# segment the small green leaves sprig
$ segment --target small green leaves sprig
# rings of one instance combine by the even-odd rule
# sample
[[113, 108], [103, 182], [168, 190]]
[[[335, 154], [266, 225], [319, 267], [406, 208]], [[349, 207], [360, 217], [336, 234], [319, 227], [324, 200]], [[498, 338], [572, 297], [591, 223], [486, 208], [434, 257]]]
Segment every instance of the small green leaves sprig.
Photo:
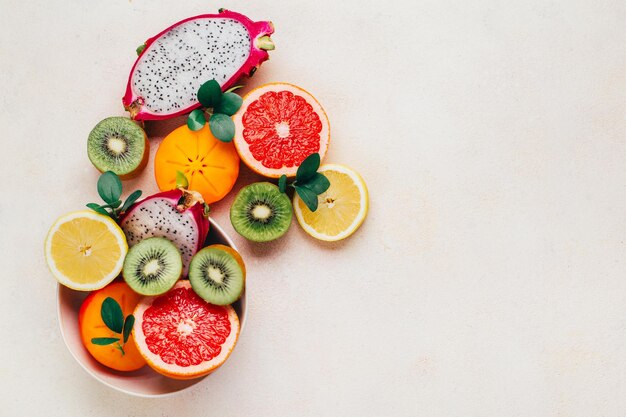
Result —
[[287, 185], [287, 176], [283, 174], [279, 179], [278, 184], [279, 190], [285, 194], [287, 186], [294, 188], [298, 195], [312, 212], [316, 211], [318, 206], [318, 196], [326, 191], [330, 186], [330, 181], [322, 174], [317, 172], [321, 163], [321, 159], [319, 153], [315, 153], [308, 156], [301, 164], [298, 168], [296, 175], [296, 180]]
[[214, 78], [201, 85], [196, 96], [203, 107], [192, 111], [189, 115], [187, 121], [187, 125], [191, 130], [196, 131], [202, 129], [207, 121], [207, 114], [209, 117], [209, 126], [212, 133], [216, 138], [224, 142], [231, 142], [235, 133], [235, 126], [231, 116], [235, 114], [241, 106], [243, 101], [241, 97], [232, 91], [243, 86], [235, 86], [223, 93], [219, 84]]
[[100, 337], [91, 339], [91, 343], [98, 345], [108, 345], [116, 343], [115, 348], [119, 350], [123, 355], [125, 354], [124, 347], [131, 333], [135, 320], [134, 316], [131, 314], [125, 317], [119, 304], [116, 300], [108, 296], [103, 302], [101, 308], [101, 317], [106, 326], [112, 331], [120, 335], [122, 337]]
[[87, 203], [87, 207], [101, 214], [106, 215], [117, 221], [120, 215], [128, 209], [142, 194], [142, 190], [137, 190], [130, 194], [123, 204], [120, 199], [122, 192], [122, 184], [118, 175], [111, 171], [106, 171], [98, 178], [97, 187], [98, 193], [105, 203], [102, 205], [95, 203]]

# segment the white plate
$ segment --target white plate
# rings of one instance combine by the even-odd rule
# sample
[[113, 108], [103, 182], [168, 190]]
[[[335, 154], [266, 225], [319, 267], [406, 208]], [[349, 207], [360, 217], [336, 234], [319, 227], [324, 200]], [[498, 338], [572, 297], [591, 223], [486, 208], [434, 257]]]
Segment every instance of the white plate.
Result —
[[[78, 323], [78, 315], [81, 304], [89, 293], [72, 290], [58, 284], [57, 302], [59, 322], [63, 338], [70, 352], [79, 364], [93, 377], [104, 384], [119, 391], [132, 395], [144, 397], [159, 397], [174, 394], [195, 385], [206, 377], [189, 380], [177, 380], [165, 377], [154, 371], [147, 365], [139, 370], [131, 372], [119, 372], [106, 367], [95, 361], [84, 347], [81, 341]], [[210, 218], [210, 228], [207, 241], [213, 244], [219, 243], [230, 246], [236, 249], [232, 241], [214, 221]], [[246, 316], [246, 293], [245, 288], [242, 296], [233, 306], [237, 312], [240, 322], [240, 336], [244, 327]]]

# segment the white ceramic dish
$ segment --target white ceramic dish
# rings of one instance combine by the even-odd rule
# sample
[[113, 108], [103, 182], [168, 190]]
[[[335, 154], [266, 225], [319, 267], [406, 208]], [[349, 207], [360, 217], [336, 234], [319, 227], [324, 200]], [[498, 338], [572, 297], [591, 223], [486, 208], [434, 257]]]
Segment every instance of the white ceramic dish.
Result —
[[[189, 380], [177, 380], [165, 377], [155, 372], [147, 365], [141, 369], [133, 372], [118, 372], [103, 366], [93, 359], [84, 347], [81, 341], [78, 323], [78, 315], [81, 304], [89, 293], [72, 290], [58, 284], [57, 301], [58, 317], [63, 338], [71, 354], [82, 367], [93, 377], [107, 386], [127, 394], [144, 397], [160, 397], [174, 394], [195, 385], [206, 377]], [[210, 244], [219, 243], [230, 246], [236, 249], [233, 242], [211, 218], [209, 234], [207, 240]], [[238, 314], [240, 322], [240, 335], [244, 328], [246, 316], [246, 293], [245, 288], [242, 296], [233, 306]]]

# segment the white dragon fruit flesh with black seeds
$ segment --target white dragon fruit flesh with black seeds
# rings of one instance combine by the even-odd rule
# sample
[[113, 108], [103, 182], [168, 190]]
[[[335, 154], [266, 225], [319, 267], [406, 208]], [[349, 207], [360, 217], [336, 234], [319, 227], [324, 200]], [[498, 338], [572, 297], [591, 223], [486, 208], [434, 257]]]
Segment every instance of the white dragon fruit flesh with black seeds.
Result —
[[274, 32], [271, 22], [254, 22], [240, 14], [224, 10], [218, 14], [210, 14], [193, 17], [177, 23], [147, 41], [131, 72], [123, 102], [126, 109], [130, 111], [132, 118], [139, 120], [152, 120], [163, 119], [186, 113], [198, 107], [197, 93], [200, 86], [208, 80], [216, 79], [224, 91], [244, 75], [249, 75], [263, 62], [269, 57], [267, 50], [272, 50], [274, 46], [269, 36]]
[[209, 230], [209, 221], [206, 215], [203, 202], [191, 199], [179, 205], [184, 192], [180, 190], [174, 190], [153, 195], [133, 205], [120, 220], [120, 226], [124, 232], [129, 246], [130, 247], [149, 237], [165, 237], [174, 243], [181, 252], [183, 263], [183, 275], [187, 274], [188, 267], [192, 257], [203, 245]]

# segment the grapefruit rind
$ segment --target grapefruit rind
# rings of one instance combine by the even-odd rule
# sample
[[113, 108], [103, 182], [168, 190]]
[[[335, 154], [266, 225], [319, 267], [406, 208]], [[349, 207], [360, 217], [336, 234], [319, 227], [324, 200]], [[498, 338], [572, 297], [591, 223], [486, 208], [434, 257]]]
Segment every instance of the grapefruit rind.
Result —
[[[136, 320], [133, 328], [134, 340], [139, 351], [150, 367], [159, 373], [165, 376], [176, 379], [190, 379], [202, 377], [211, 373], [221, 366], [229, 357], [238, 339], [240, 328], [240, 324], [237, 314], [232, 306], [218, 306], [227, 310], [228, 315], [231, 326], [231, 331], [222, 346], [219, 355], [198, 365], [193, 365], [185, 367], [174, 364], [169, 364], [164, 362], [159, 355], [152, 353], [147, 346], [145, 336], [142, 330], [143, 317], [145, 312], [153, 303], [157, 298], [165, 296], [160, 294], [160, 296], [146, 297], [137, 305], [134, 314]], [[183, 288], [192, 290], [188, 279], [177, 283], [170, 291]]]
[[[51, 272], [60, 284], [77, 291], [91, 291], [101, 289], [113, 281], [120, 273], [122, 269], [125, 256], [128, 250], [128, 247], [124, 233], [121, 229], [110, 217], [88, 210], [83, 210], [66, 214], [57, 219], [48, 232], [44, 245], [47, 264]], [[78, 218], [84, 218], [96, 221], [105, 225], [115, 238], [117, 244], [121, 253], [120, 257], [109, 273], [99, 280], [95, 282], [81, 284], [76, 282], [70, 277], [60, 271], [52, 254], [53, 238], [55, 234], [62, 225]]]
[[352, 179], [360, 194], [359, 211], [349, 226], [337, 234], [331, 235], [321, 232], [306, 222], [303, 215], [303, 211], [308, 209], [299, 197], [297, 193], [294, 194], [293, 203], [294, 213], [298, 222], [305, 232], [314, 238], [325, 241], [338, 241], [346, 238], [352, 235], [363, 223], [367, 215], [369, 208], [369, 199], [368, 190], [364, 180], [357, 172], [346, 166], [338, 164], [326, 164], [321, 166], [318, 172], [333, 171], [348, 175]]
[[242, 106], [237, 113], [232, 117], [235, 124], [235, 135], [233, 141], [241, 159], [250, 169], [259, 174], [271, 178], [278, 178], [284, 174], [289, 177], [295, 177], [298, 166], [289, 167], [285, 167], [277, 169], [264, 166], [261, 161], [255, 158], [250, 150], [248, 145], [243, 136], [244, 125], [242, 119], [249, 105], [257, 100], [264, 94], [271, 91], [277, 92], [282, 91], [288, 91], [305, 99], [312, 107], [319, 117], [323, 128], [320, 132], [320, 142], [318, 152], [322, 161], [327, 151], [330, 141], [330, 124], [327, 115], [320, 103], [307, 91], [295, 85], [287, 83], [268, 83], [254, 89], [244, 96]]

